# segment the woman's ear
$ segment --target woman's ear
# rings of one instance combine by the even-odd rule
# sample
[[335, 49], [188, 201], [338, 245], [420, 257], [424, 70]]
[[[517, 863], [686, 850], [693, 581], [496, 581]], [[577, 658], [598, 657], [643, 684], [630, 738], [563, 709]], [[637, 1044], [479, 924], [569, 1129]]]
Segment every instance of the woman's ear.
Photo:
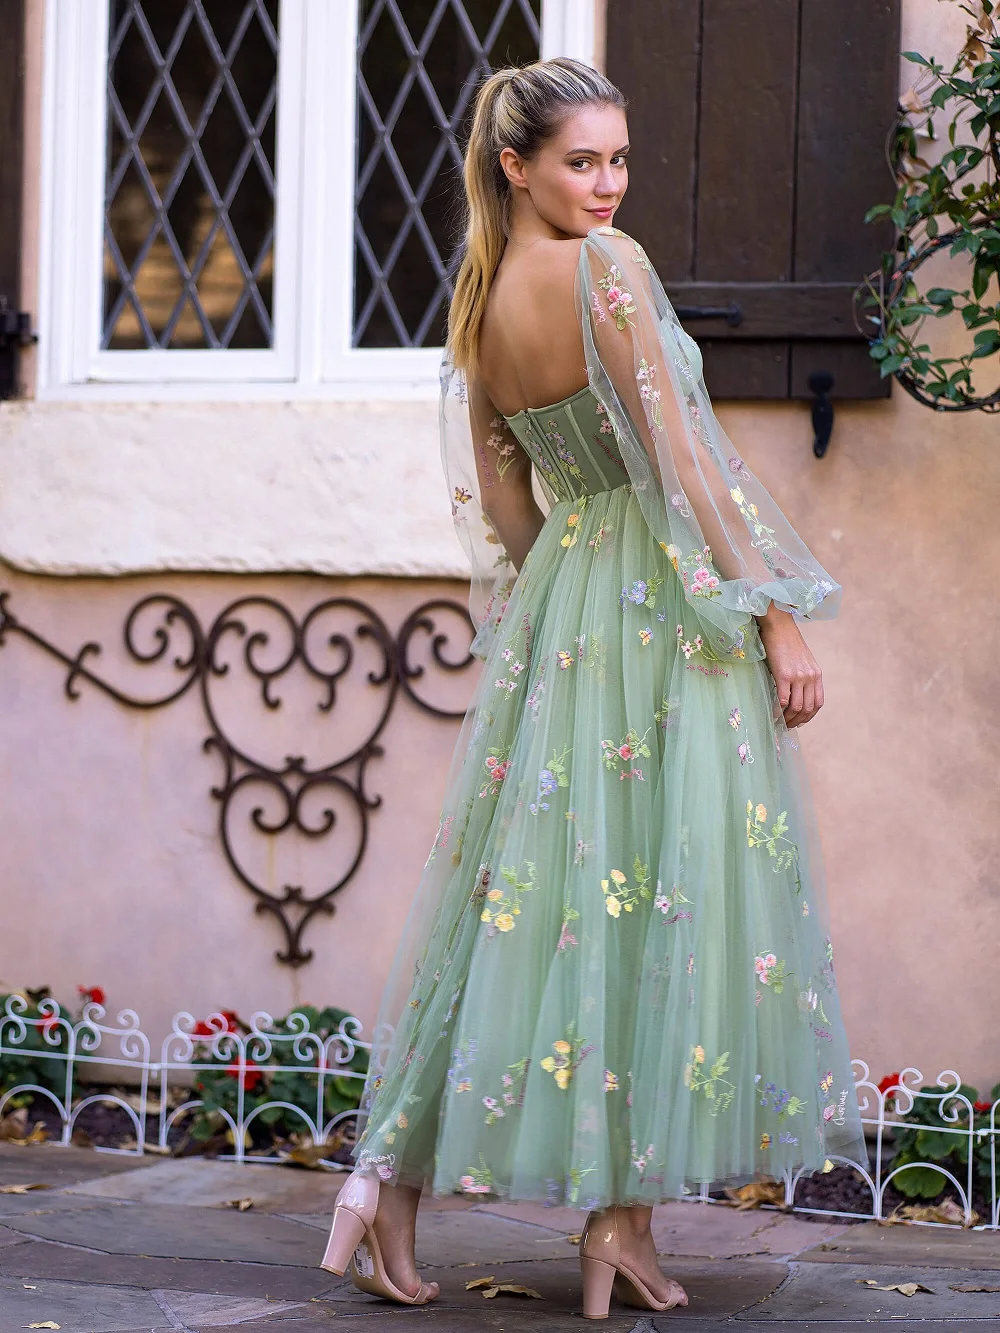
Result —
[[520, 188], [528, 188], [524, 172], [522, 159], [511, 148], [507, 147], [501, 151], [499, 158], [502, 169], [513, 186]]

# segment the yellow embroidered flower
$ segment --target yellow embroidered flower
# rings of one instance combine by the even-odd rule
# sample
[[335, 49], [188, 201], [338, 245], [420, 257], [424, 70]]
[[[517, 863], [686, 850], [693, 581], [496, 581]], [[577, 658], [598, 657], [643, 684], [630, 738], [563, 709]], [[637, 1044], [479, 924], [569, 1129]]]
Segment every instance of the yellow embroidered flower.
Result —
[[606, 907], [608, 914], [614, 918], [619, 918], [622, 909], [618, 898], [608, 896], [606, 899]]
[[618, 1090], [619, 1086], [619, 1080], [617, 1075], [608, 1069], [604, 1069], [604, 1092], [609, 1093]]
[[564, 1040], [558, 1040], [553, 1043], [553, 1050], [560, 1055], [567, 1055], [571, 1052], [572, 1048], [570, 1044]]
[[487, 908], [482, 911], [481, 916], [481, 921], [488, 923], [492, 921], [492, 915], [491, 911]]
[[570, 1082], [572, 1075], [571, 1071], [568, 1067], [557, 1068], [554, 1074], [554, 1078], [557, 1085], [561, 1090], [565, 1090]]
[[705, 1052], [703, 1046], [697, 1045], [693, 1051], [693, 1057], [695, 1062], [699, 1064], [703, 1064], [705, 1060]]
[[602, 879], [601, 882], [602, 891], [607, 894], [609, 890], [609, 883], [608, 879]]
[[610, 878], [616, 885], [620, 885], [626, 882], [626, 877], [624, 873], [617, 869], [612, 869], [610, 872]]
[[765, 1132], [761, 1134], [760, 1147], [761, 1150], [767, 1150], [771, 1143], [771, 1135]]
[[578, 513], [571, 513], [567, 519], [567, 525], [572, 527], [577, 525], [580, 517]]
[[515, 924], [513, 916], [509, 913], [501, 913], [496, 918], [495, 923], [498, 929], [503, 932], [508, 932], [513, 929]]
[[752, 813], [753, 809], [753, 804], [752, 800], [748, 800], [746, 807], [746, 813], [749, 817]]
[[767, 812], [766, 807], [762, 804], [757, 804], [755, 814], [757, 822], [764, 822], [767, 818]]
[[404, 1129], [408, 1127], [408, 1119], [404, 1113], [400, 1112], [397, 1117], [396, 1122], [396, 1126], [399, 1128]]
[[486, 896], [489, 901], [499, 901], [503, 896], [502, 890], [495, 888], [490, 890], [489, 890]]
[[390, 1132], [384, 1136], [384, 1142], [388, 1145], [393, 1145], [396, 1136], [394, 1132]]
[[742, 506], [745, 502], [745, 498], [740, 487], [731, 488], [731, 496], [736, 504]]

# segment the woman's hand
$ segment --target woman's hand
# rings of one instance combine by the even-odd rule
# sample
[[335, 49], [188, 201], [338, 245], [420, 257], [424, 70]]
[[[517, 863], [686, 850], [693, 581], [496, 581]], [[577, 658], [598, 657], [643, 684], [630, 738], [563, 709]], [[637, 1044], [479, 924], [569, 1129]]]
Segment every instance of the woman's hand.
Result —
[[780, 610], [772, 604], [765, 615], [758, 617], [758, 624], [768, 666], [774, 679], [779, 702], [787, 728], [802, 726], [812, 719], [824, 704], [822, 673], [791, 614]]

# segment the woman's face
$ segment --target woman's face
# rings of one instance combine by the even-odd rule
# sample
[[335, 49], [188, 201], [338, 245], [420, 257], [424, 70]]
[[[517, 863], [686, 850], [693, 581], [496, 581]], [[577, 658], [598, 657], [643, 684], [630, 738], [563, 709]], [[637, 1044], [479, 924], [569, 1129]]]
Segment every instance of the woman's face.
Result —
[[605, 104], [591, 104], [567, 116], [531, 160], [522, 159], [510, 149], [504, 149], [499, 157], [513, 189], [513, 222], [532, 213], [566, 237], [583, 237], [593, 227], [610, 224], [627, 188], [628, 133], [625, 114], [620, 108]]

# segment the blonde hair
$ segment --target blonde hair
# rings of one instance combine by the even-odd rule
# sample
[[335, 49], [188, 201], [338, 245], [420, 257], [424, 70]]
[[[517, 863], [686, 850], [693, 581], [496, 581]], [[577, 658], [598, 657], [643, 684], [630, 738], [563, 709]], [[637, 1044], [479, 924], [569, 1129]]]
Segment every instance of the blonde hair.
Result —
[[447, 345], [453, 362], [458, 367], [474, 370], [478, 362], [479, 337], [489, 291], [508, 238], [511, 190], [498, 155], [507, 146], [524, 159], [531, 160], [570, 110], [597, 103], [627, 108], [625, 96], [605, 76], [584, 63], [563, 56], [519, 67], [500, 68], [487, 78], [477, 93], [470, 137], [464, 158], [465, 212], [464, 252], [449, 309]]

